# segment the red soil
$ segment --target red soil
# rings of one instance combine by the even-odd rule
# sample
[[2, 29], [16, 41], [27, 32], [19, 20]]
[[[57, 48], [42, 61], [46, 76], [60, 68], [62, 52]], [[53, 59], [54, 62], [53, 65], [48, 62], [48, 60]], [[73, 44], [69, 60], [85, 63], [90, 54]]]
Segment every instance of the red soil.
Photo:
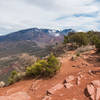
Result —
[[[38, 80], [26, 80], [18, 82], [10, 86], [3, 88], [0, 89], [0, 96], [10, 96], [15, 93], [19, 92], [23, 92], [27, 93], [30, 97], [30, 99], [28, 100], [42, 100], [46, 95], [46, 91], [54, 86], [59, 83], [62, 83], [67, 76], [72, 75], [76, 77], [78, 76], [78, 73], [81, 73], [84, 77], [81, 81], [80, 85], [76, 85], [76, 81], [77, 80], [73, 81], [74, 86], [69, 89], [63, 88], [60, 90], [56, 91], [56, 93], [50, 96], [52, 98], [50, 99], [45, 99], [48, 100], [74, 100], [74, 98], [78, 100], [89, 100], [89, 98], [85, 96], [84, 90], [85, 90], [87, 84], [91, 81], [95, 79], [100, 79], [100, 74], [96, 75], [89, 75], [88, 72], [90, 70], [100, 70], [100, 62], [97, 62], [97, 59], [100, 59], [99, 56], [96, 55], [94, 51], [92, 51], [83, 54], [74, 61], [71, 60], [72, 55], [76, 52], [70, 52], [60, 59], [60, 60], [62, 63], [61, 69], [60, 70], [55, 77], [52, 78], [47, 80], [42, 79]], [[3, 100], [13, 100], [11, 99], [3, 98], [5, 99]], [[20, 97], [20, 100], [24, 100], [26, 99], [21, 99], [21, 95]], [[12, 99], [15, 100], [19, 100], [16, 98]]]

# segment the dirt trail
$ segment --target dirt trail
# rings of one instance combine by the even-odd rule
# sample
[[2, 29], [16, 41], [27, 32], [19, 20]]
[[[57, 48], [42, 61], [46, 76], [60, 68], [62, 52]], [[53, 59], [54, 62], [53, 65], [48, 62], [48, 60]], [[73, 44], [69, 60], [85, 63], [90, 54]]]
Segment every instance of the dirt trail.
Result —
[[[18, 82], [8, 87], [2, 88], [0, 90], [0, 100], [89, 100], [88, 97], [86, 97], [84, 93], [84, 89], [85, 89], [87, 84], [92, 80], [96, 79], [100, 79], [100, 75], [96, 75], [92, 76], [88, 74], [88, 71], [91, 70], [100, 70], [100, 62], [97, 63], [97, 66], [99, 67], [94, 67], [94, 61], [93, 64], [91, 60], [89, 63], [90, 56], [94, 58], [98, 57], [97, 56], [92, 54], [94, 54], [94, 51], [92, 51], [85, 54], [81, 55], [81, 57], [79, 57], [74, 61], [71, 60], [72, 57], [75, 52], [69, 52], [69, 54], [66, 54], [64, 57], [60, 58], [61, 64], [62, 62], [62, 66], [60, 70], [55, 77], [52, 78], [47, 80], [42, 80], [44, 79], [38, 80], [26, 80]], [[67, 89], [63, 88], [60, 90], [56, 91], [56, 93], [52, 95], [47, 99], [43, 99], [46, 95], [47, 90], [53, 87], [57, 84], [59, 83], [63, 83], [64, 79], [70, 75], [77, 77], [80, 72], [84, 77], [81, 81], [81, 83], [78, 87], [76, 84], [76, 79], [73, 81], [74, 87], [70, 88], [72, 89]], [[96, 63], [95, 64], [96, 66]], [[24, 98], [25, 97], [27, 98]]]

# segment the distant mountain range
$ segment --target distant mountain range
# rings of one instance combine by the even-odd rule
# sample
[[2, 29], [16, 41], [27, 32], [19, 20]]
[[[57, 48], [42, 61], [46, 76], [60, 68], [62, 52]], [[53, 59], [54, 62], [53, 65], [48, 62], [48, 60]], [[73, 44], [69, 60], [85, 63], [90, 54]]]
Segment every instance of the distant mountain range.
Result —
[[46, 37], [50, 39], [53, 38], [58, 38], [64, 35], [66, 35], [70, 32], [71, 32], [75, 31], [71, 29], [65, 29], [60, 31], [58, 30], [45, 29], [31, 28], [32, 29], [28, 29], [15, 32], [9, 34], [4, 36], [0, 36], [0, 42], [8, 41], [12, 42], [10, 41], [17, 41], [28, 40], [37, 41], [41, 41], [38, 39], [42, 39], [45, 40], [41, 42], [43, 42], [46, 41]]
[[16, 54], [23, 53], [31, 53], [35, 55], [37, 55], [41, 51], [43, 52], [45, 47], [48, 46], [55, 45], [53, 44], [58, 43], [64, 40], [63, 39], [64, 35], [66, 35], [70, 32], [72, 32], [75, 30], [69, 29], [65, 29], [60, 31], [58, 30], [46, 29], [30, 28], [32, 29], [27, 29], [15, 32], [9, 34], [4, 36], [0, 36], [0, 57], [5, 56]]

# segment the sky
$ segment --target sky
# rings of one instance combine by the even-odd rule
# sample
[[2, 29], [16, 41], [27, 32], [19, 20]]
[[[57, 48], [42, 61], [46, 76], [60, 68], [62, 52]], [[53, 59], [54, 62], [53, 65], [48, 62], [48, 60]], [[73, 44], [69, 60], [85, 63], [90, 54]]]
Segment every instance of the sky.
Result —
[[91, 30], [100, 31], [100, 0], [0, 0], [0, 35], [4, 35], [9, 33], [12, 32], [24, 29], [37, 27], [38, 28], [42, 28], [59, 29], [66, 29], [71, 28], [77, 31], [87, 31]]

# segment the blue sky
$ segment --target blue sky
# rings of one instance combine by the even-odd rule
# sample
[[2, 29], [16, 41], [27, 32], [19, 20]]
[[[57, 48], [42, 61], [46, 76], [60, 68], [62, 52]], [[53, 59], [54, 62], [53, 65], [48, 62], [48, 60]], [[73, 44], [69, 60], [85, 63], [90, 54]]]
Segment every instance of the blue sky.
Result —
[[100, 0], [0, 0], [0, 35], [4, 35], [5, 34], [23, 29], [36, 27], [40, 28], [44, 28], [59, 29], [71, 28], [77, 31], [84, 31], [93, 30], [100, 31]]

